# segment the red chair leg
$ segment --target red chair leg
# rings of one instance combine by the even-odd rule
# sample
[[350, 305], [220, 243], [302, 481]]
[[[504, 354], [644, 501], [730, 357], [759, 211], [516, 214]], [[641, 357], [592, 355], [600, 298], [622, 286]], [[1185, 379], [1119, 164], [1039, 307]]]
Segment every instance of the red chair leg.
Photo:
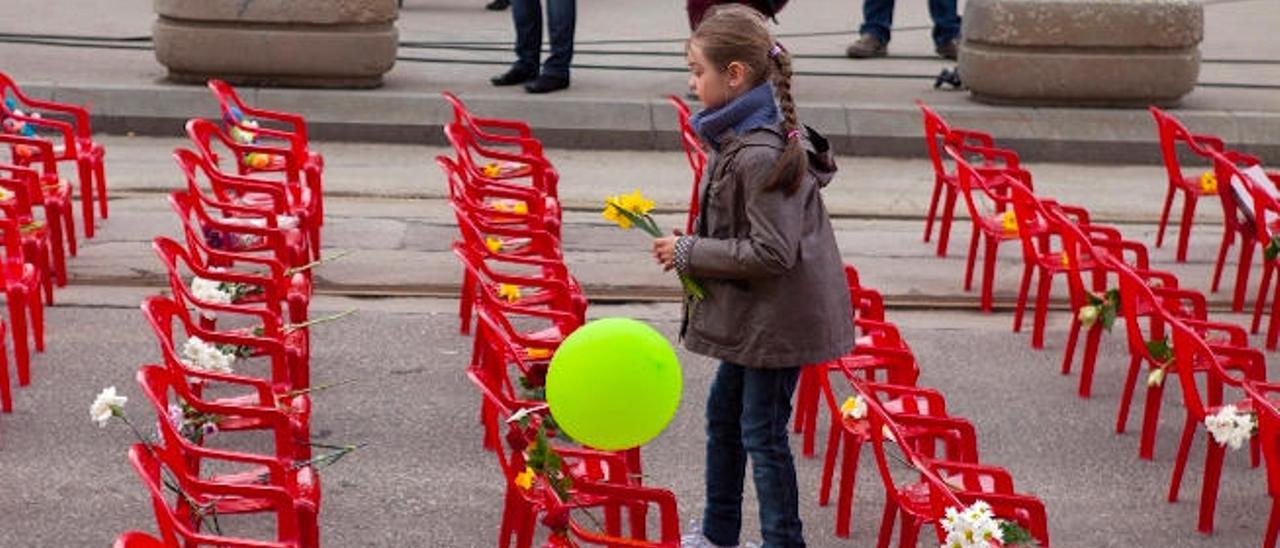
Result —
[[893, 532], [893, 528], [895, 524], [895, 519], [898, 513], [898, 507], [896, 502], [892, 497], [887, 495], [878, 536], [877, 548], [888, 548]]
[[94, 237], [94, 215], [93, 184], [91, 170], [87, 160], [81, 159], [77, 161], [77, 169], [80, 186], [80, 190], [81, 206], [84, 225], [84, 234], [87, 239]]
[[1168, 187], [1158, 228], [1155, 247], [1159, 248], [1162, 247], [1164, 237], [1175, 192], [1175, 188], [1171, 183]]
[[935, 178], [932, 194], [926, 214], [925, 226], [923, 240], [926, 243], [930, 241], [933, 226], [936, 214], [937, 208], [943, 185], [942, 181]]
[[1234, 242], [1235, 236], [1232, 231], [1224, 231], [1222, 242], [1221, 242], [1211, 284], [1211, 292], [1215, 293], [1219, 290], [1221, 275], [1224, 269], [1227, 252]]
[[918, 539], [921, 523], [912, 516], [903, 511], [900, 536], [898, 545], [902, 548], [916, 548], [918, 543]]
[[33, 333], [34, 337], [36, 350], [42, 353], [45, 349], [44, 322], [43, 312], [44, 308], [42, 298], [38, 290], [28, 295], [28, 305], [31, 316]]
[[1238, 266], [1236, 285], [1233, 292], [1232, 307], [1232, 312], [1240, 312], [1243, 310], [1246, 291], [1248, 286], [1248, 280], [1255, 246], [1250, 242], [1246, 242], [1241, 249], [1240, 262]]
[[1032, 336], [1032, 347], [1035, 349], [1044, 349], [1044, 334], [1047, 315], [1049, 304], [1049, 299], [1052, 288], [1052, 274], [1047, 269], [1040, 269], [1039, 276], [1036, 300], [1036, 309], [1034, 314]]
[[1116, 422], [1116, 434], [1124, 433], [1127, 427], [1127, 422], [1132, 398], [1136, 387], [1136, 383], [1142, 361], [1142, 356], [1134, 355], [1131, 359], [1127, 373]]
[[836, 530], [836, 536], [842, 538], [849, 538], [851, 526], [853, 506], [853, 498], [857, 472], [857, 466], [860, 454], [861, 445], [858, 441], [846, 435], [842, 460], [838, 496]]
[[7, 350], [4, 343], [5, 331], [5, 324], [0, 321], [0, 408], [6, 413], [11, 413], [13, 409], [12, 404], [12, 393], [8, 367]]
[[966, 269], [964, 281], [964, 290], [969, 292], [972, 288], [973, 273], [977, 255], [977, 250], [979, 238], [979, 227], [975, 224], [972, 229], [970, 242], [966, 264]]
[[1212, 439], [1212, 435], [1208, 435], [1208, 444], [1202, 488], [1198, 526], [1199, 532], [1207, 534], [1212, 533], [1213, 529], [1216, 502], [1225, 452], [1225, 448]]
[[1272, 300], [1272, 309], [1266, 336], [1266, 348], [1269, 350], [1275, 350], [1277, 345], [1277, 339], [1280, 334], [1280, 280], [1276, 284], [1275, 295]]
[[1079, 336], [1081, 326], [1080, 322], [1073, 312], [1071, 320], [1070, 328], [1065, 348], [1061, 371], [1063, 375], [1069, 374], [1074, 357], [1074, 352]]
[[471, 330], [471, 322], [473, 314], [473, 306], [476, 295], [475, 278], [468, 272], [464, 271], [460, 295], [459, 304], [460, 333], [464, 335], [469, 335]]
[[1095, 324], [1088, 331], [1086, 335], [1086, 344], [1084, 354], [1078, 393], [1079, 397], [1086, 399], [1091, 398], [1091, 389], [1098, 348], [1101, 339], [1102, 329]]
[[71, 256], [77, 256], [77, 240], [75, 234], [75, 229], [74, 216], [71, 209], [69, 200], [58, 207], [60, 219], [63, 225], [68, 242]]
[[1184, 194], [1184, 205], [1182, 214], [1182, 218], [1179, 229], [1179, 238], [1176, 256], [1177, 262], [1185, 262], [1189, 243], [1189, 239], [1198, 197], [1194, 192], [1188, 192]]
[[1027, 302], [1031, 279], [1034, 267], [1033, 263], [1025, 263], [1021, 279], [1019, 291], [1015, 307], [1013, 327], [1013, 332], [1020, 332]]
[[795, 408], [793, 412], [793, 433], [802, 433], [805, 418], [803, 414], [807, 413], [807, 405], [808, 393], [813, 389], [812, 385], [814, 381], [813, 376], [814, 372], [812, 368], [802, 368], [798, 381], [796, 392], [796, 401]]
[[27, 386], [30, 382], [30, 351], [27, 330], [27, 297], [22, 291], [7, 291], [7, 296], [10, 319], [12, 326], [12, 339], [14, 343], [14, 352], [17, 366], [19, 386]]
[[1193, 418], [1189, 414], [1186, 419], [1172, 476], [1168, 497], [1169, 502], [1176, 502], [1179, 494], [1181, 481], [1186, 468], [1190, 447], [1198, 426]]
[[830, 426], [825, 451], [822, 475], [820, 481], [818, 505], [825, 507], [829, 504], [831, 487], [835, 470], [835, 462], [841, 445], [841, 441], [844, 437], [844, 429], [840, 420], [834, 418], [830, 422]]
[[108, 199], [106, 189], [106, 185], [104, 165], [104, 155], [98, 152], [93, 163], [94, 176], [97, 186], [97, 196], [99, 204], [100, 215], [103, 220], [108, 219]]
[[945, 191], [945, 195], [941, 222], [938, 235], [937, 256], [944, 257], [947, 255], [947, 251], [957, 196], [957, 192], [954, 187], [947, 185]]
[[1158, 419], [1162, 402], [1164, 384], [1162, 383], [1156, 386], [1148, 388], [1146, 401], [1144, 407], [1144, 415], [1140, 440], [1139, 457], [1144, 460], [1153, 460], [1156, 439]]
[[982, 285], [980, 306], [982, 311], [989, 313], [993, 311], [993, 302], [994, 282], [998, 245], [998, 241], [992, 238], [988, 238], [985, 248], [984, 255], [983, 281]]
[[1257, 334], [1260, 328], [1261, 319], [1267, 299], [1267, 295], [1273, 272], [1274, 267], [1273, 262], [1264, 260], [1262, 277], [1257, 292], [1254, 309], [1252, 315], [1250, 329], [1250, 334]]

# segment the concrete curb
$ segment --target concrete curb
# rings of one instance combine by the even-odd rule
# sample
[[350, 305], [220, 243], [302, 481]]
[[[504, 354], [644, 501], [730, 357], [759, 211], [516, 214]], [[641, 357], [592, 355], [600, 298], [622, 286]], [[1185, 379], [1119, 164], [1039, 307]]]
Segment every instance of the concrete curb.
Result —
[[[1086, 163], [1156, 163], [1160, 160], [1151, 116], [1142, 109], [1088, 109], [1001, 107], [973, 104], [937, 108], [954, 126], [985, 130], [1028, 160]], [[665, 97], [638, 99], [466, 96], [462, 97], [473, 111], [488, 117], [522, 119], [530, 123], [539, 138], [550, 147], [584, 149], [678, 149], [676, 117]], [[302, 113], [308, 119], [313, 138], [320, 140], [444, 144], [441, 125], [453, 118], [450, 108], [437, 94], [382, 91], [241, 88], [242, 98], [261, 107]], [[187, 118], [217, 116], [216, 104], [204, 86], [144, 85], [136, 86], [30, 85], [23, 88], [34, 96], [91, 106], [96, 130], [109, 134], [180, 135]], [[914, 104], [818, 104], [801, 108], [801, 118], [830, 138], [838, 153], [867, 156], [920, 157], [923, 152], [920, 115]], [[1174, 113], [1195, 132], [1219, 135], [1234, 149], [1254, 154], [1269, 163], [1280, 163], [1280, 113], [1236, 111], [1179, 110]]]

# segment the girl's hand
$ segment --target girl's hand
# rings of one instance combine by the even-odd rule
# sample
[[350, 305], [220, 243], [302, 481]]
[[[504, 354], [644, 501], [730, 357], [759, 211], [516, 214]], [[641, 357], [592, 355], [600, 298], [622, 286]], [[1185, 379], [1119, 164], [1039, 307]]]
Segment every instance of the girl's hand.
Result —
[[674, 267], [674, 257], [675, 245], [679, 237], [683, 235], [682, 231], [676, 228], [673, 232], [674, 236], [657, 238], [653, 239], [652, 253], [657, 263], [662, 266], [664, 271], [671, 271]]

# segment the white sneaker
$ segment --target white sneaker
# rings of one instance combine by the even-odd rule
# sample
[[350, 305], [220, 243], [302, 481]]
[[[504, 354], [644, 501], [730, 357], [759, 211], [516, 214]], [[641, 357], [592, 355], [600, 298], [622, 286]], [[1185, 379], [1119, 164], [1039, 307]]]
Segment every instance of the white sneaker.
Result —
[[694, 533], [686, 533], [681, 538], [681, 548], [738, 548], [737, 546], [727, 547], [722, 547], [713, 543], [698, 531]]

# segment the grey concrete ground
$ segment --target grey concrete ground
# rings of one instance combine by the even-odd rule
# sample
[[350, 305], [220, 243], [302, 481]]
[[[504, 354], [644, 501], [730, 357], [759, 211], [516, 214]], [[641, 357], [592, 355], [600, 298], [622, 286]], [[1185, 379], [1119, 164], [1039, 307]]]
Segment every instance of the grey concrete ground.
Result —
[[[577, 28], [578, 52], [571, 90], [536, 98], [517, 88], [495, 89], [487, 81], [513, 59], [507, 48], [512, 38], [510, 14], [486, 12], [472, 0], [407, 1], [398, 24], [404, 45], [384, 88], [372, 91], [242, 90], [252, 103], [304, 113], [322, 136], [330, 139], [422, 142], [441, 139], [436, 127], [451, 115], [437, 95], [446, 88], [458, 92], [482, 113], [530, 120], [548, 141], [575, 148], [675, 148], [674, 119], [664, 97], [687, 89], [681, 45], [688, 26], [680, 3], [627, 0], [580, 4]], [[842, 57], [860, 18], [855, 2], [824, 0], [791, 4], [781, 16], [778, 29], [788, 47], [799, 56], [796, 70], [817, 73], [850, 73], [856, 76], [798, 76], [794, 89], [805, 121], [827, 133], [841, 150], [862, 155], [915, 156], [920, 120], [911, 99], [920, 98], [940, 109], [959, 125], [990, 130], [1028, 156], [1072, 162], [1150, 163], [1156, 160], [1150, 116], [1140, 110], [1004, 108], [973, 104], [964, 93], [933, 90], [931, 78], [953, 63], [933, 57], [925, 8], [905, 3], [897, 8], [891, 59], [854, 61]], [[1280, 24], [1280, 8], [1271, 0], [1204, 1], [1206, 26], [1201, 83], [1178, 112], [1194, 130], [1221, 135], [1229, 144], [1275, 157], [1280, 100], [1274, 86], [1280, 85], [1280, 46], [1268, 34]], [[9, 42], [0, 44], [5, 71], [36, 91], [70, 101], [93, 103], [103, 128], [163, 134], [163, 126], [198, 113], [208, 115], [215, 106], [204, 89], [163, 83], [164, 69], [145, 50], [91, 50]], [[13, 33], [106, 36], [149, 36], [153, 14], [148, 0], [119, 0], [111, 10], [89, 19], [80, 15], [98, 4], [90, 0], [11, 0], [11, 9], [27, 17], [0, 21], [0, 32]], [[642, 72], [590, 68], [604, 66], [661, 67], [672, 71]], [[650, 40], [645, 43], [609, 43], [618, 40]]]
[[[331, 546], [493, 546], [501, 507], [501, 482], [494, 458], [482, 451], [475, 421], [478, 398], [463, 377], [470, 342], [456, 333], [456, 268], [445, 250], [453, 232], [442, 195], [442, 180], [430, 162], [438, 148], [326, 143], [330, 217], [325, 236], [329, 249], [356, 249], [357, 254], [318, 271], [324, 293], [313, 305], [316, 314], [356, 308], [356, 317], [314, 329], [313, 379], [318, 383], [356, 377], [359, 383], [316, 394], [313, 428], [317, 438], [333, 443], [368, 442], [369, 446], [324, 472], [324, 544]], [[841, 175], [827, 194], [846, 258], [860, 267], [868, 284], [884, 289], [899, 305], [888, 317], [902, 326], [924, 369], [923, 384], [943, 389], [953, 410], [978, 424], [983, 460], [1011, 468], [1021, 489], [1040, 495], [1049, 508], [1054, 544], [1070, 547], [1141, 546], [1256, 546], [1269, 505], [1261, 470], [1250, 470], [1242, 454], [1231, 454], [1223, 480], [1217, 533], [1209, 538], [1193, 532], [1204, 441], [1196, 444], [1180, 504], [1163, 502], [1181, 417], [1175, 390], [1169, 390], [1154, 464], [1136, 460], [1136, 436], [1111, 433], [1125, 353], [1120, 331], [1106, 338], [1092, 401], [1075, 397], [1076, 378], [1057, 374], [1067, 313], [1051, 314], [1047, 351], [1031, 352], [1026, 335], [1010, 335], [1008, 313], [973, 313], [974, 297], [959, 290], [964, 223], [959, 221], [951, 259], [937, 259], [918, 240], [930, 169], [923, 161], [845, 158]], [[135, 306], [158, 287], [158, 268], [145, 243], [157, 233], [174, 233], [177, 225], [165, 208], [161, 191], [176, 188], [178, 175], [167, 156], [177, 139], [106, 138], [113, 216], [71, 264], [73, 282], [49, 314], [49, 350], [35, 359], [33, 385], [18, 390], [15, 413], [0, 418], [0, 547], [103, 546], [124, 529], [153, 529], [149, 509], [123, 455], [131, 437], [120, 425], [98, 430], [84, 412], [101, 387], [115, 385], [131, 398], [129, 410], [142, 424], [149, 420], [132, 377], [140, 364], [156, 359], [156, 348]], [[595, 296], [671, 295], [675, 285], [648, 265], [642, 237], [604, 226], [594, 210], [602, 194], [642, 188], [673, 213], [687, 194], [687, 169], [680, 154], [663, 152], [589, 153], [549, 151], [561, 170], [566, 204], [565, 250], [571, 267]], [[1162, 184], [1159, 171], [1147, 166], [1032, 165], [1040, 192], [1086, 205], [1103, 219], [1121, 221], [1124, 233], [1150, 241]], [[701, 501], [701, 412], [712, 369], [710, 360], [681, 352], [686, 387], [679, 412], [669, 429], [645, 450], [652, 484], [671, 488], [679, 497], [682, 523], [699, 514]], [[821, 462], [799, 458], [803, 514], [811, 546], [869, 545], [875, 532], [883, 493], [865, 455], [850, 542], [833, 538], [834, 510], [815, 505]], [[1207, 202], [1187, 265], [1171, 265], [1172, 249], [1159, 250], [1156, 262], [1177, 272], [1188, 286], [1205, 288], [1217, 234], [1211, 202]], [[673, 302], [591, 306], [592, 317], [620, 315], [640, 318], [673, 336], [677, 311]], [[1002, 253], [1000, 297], [1007, 304], [1014, 284], [1015, 249]], [[755, 538], [754, 498], [749, 494], [745, 540]], [[252, 447], [261, 441], [226, 436], [228, 447]], [[261, 533], [262, 523], [230, 524]], [[660, 219], [675, 225], [680, 216], [667, 212]], [[960, 310], [938, 310], [949, 302], [963, 305]]]

